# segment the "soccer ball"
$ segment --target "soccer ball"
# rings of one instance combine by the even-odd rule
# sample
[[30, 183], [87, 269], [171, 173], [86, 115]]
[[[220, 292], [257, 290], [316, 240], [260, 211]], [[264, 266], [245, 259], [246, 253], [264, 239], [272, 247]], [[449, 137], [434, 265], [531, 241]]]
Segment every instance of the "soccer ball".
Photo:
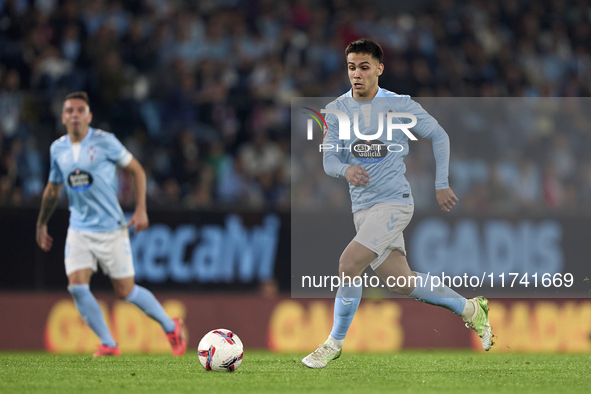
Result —
[[209, 332], [202, 338], [198, 346], [198, 351], [199, 359], [203, 367], [208, 371], [233, 371], [238, 368], [242, 361], [243, 357], [243, 345], [239, 337], [231, 331], [226, 329], [217, 329]]

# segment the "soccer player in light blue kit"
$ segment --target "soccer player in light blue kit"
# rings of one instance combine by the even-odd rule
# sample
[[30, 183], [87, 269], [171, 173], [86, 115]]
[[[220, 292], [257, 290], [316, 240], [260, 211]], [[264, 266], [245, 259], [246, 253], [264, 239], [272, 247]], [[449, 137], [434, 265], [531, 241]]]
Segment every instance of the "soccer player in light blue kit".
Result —
[[[483, 297], [466, 299], [447, 286], [431, 287], [431, 282], [425, 274], [413, 272], [408, 265], [402, 232], [410, 221], [414, 211], [412, 195], [409, 184], [404, 176], [405, 170], [403, 159], [408, 153], [408, 136], [401, 130], [394, 130], [391, 140], [384, 142], [387, 135], [372, 141], [357, 138], [352, 130], [350, 141], [339, 139], [339, 124], [336, 114], [326, 115], [327, 128], [325, 136], [323, 161], [325, 172], [334, 177], [348, 180], [357, 234], [345, 249], [339, 260], [339, 276], [353, 278], [361, 275], [369, 265], [386, 284], [393, 293], [405, 295], [426, 303], [447, 308], [464, 319], [466, 326], [476, 331], [486, 351], [492, 346], [492, 333], [488, 318], [488, 301]], [[346, 50], [347, 66], [352, 89], [338, 99], [327, 105], [326, 110], [339, 110], [348, 115], [352, 129], [355, 124], [354, 114], [358, 112], [358, 131], [365, 136], [375, 134], [379, 128], [377, 115], [385, 117], [388, 112], [413, 114], [418, 121], [411, 131], [432, 141], [436, 165], [436, 198], [442, 210], [448, 213], [458, 200], [448, 184], [449, 140], [445, 131], [422, 107], [408, 96], [396, 94], [378, 87], [378, 78], [383, 72], [383, 53], [378, 43], [362, 39], [349, 44]], [[349, 283], [345, 281], [338, 290], [335, 302], [333, 328], [326, 342], [301, 361], [308, 368], [324, 368], [330, 361], [340, 357], [345, 337], [361, 299], [362, 288], [360, 283]], [[388, 278], [403, 278], [403, 280], [388, 282]], [[387, 119], [382, 119], [384, 131]]]
[[[182, 356], [186, 350], [182, 320], [169, 318], [160, 304], [149, 290], [135, 284], [133, 262], [129, 240], [128, 228], [133, 225], [136, 232], [146, 230], [149, 224], [146, 208], [146, 176], [141, 164], [134, 158], [113, 134], [89, 126], [93, 116], [89, 108], [88, 95], [84, 92], [75, 92], [66, 96], [63, 106], [62, 121], [68, 133], [52, 143], [50, 150], [50, 169], [49, 180], [44, 191], [36, 229], [36, 240], [41, 249], [47, 252], [52, 248], [53, 240], [47, 230], [47, 224], [59, 201], [64, 183], [69, 201], [70, 221], [65, 248], [65, 266], [69, 284], [68, 288], [83, 319], [99, 338], [101, 342], [94, 356], [119, 356], [121, 353], [105, 322], [101, 308], [89, 288], [92, 273], [97, 270], [97, 262], [105, 274], [109, 275], [116, 295], [120, 298], [137, 305], [142, 311], [159, 323], [165, 331], [175, 356]], [[129, 172], [134, 177], [136, 194], [136, 210], [127, 224], [117, 198], [117, 165]]]

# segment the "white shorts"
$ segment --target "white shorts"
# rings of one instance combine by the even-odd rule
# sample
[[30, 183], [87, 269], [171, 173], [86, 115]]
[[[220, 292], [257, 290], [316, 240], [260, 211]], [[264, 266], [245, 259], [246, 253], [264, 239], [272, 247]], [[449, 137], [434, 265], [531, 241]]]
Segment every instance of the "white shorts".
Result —
[[79, 231], [68, 229], [65, 250], [65, 266], [67, 275], [79, 270], [91, 268], [93, 272], [97, 272], [97, 262], [104, 274], [114, 279], [119, 279], [134, 276], [133, 258], [131, 250], [128, 230], [126, 228], [110, 232], [98, 233]]
[[376, 253], [377, 257], [370, 265], [373, 270], [377, 269], [389, 255], [392, 250], [399, 250], [406, 256], [403, 232], [412, 218], [414, 211], [414, 205], [401, 203], [380, 203], [354, 213], [354, 221], [357, 234], [354, 238], [354, 240]]

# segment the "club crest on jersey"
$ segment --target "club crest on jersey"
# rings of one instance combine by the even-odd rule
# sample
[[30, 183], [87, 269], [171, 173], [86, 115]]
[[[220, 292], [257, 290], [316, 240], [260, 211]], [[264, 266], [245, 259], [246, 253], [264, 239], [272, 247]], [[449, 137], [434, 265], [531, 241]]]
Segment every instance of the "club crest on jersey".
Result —
[[87, 153], [91, 162], [93, 162], [94, 157], [96, 153], [96, 149], [92, 146], [87, 150]]
[[76, 170], [69, 174], [67, 179], [69, 185], [73, 191], [84, 191], [88, 189], [92, 185], [93, 181], [92, 175], [79, 169]]

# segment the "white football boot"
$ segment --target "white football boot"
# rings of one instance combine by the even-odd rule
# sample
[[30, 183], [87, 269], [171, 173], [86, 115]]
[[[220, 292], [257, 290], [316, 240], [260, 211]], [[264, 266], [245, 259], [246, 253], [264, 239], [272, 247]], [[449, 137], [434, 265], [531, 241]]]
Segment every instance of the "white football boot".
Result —
[[321, 345], [312, 353], [302, 359], [302, 364], [309, 368], [324, 368], [331, 361], [336, 359], [340, 357], [342, 350], [343, 349], [334, 347], [333, 341], [328, 340]]

